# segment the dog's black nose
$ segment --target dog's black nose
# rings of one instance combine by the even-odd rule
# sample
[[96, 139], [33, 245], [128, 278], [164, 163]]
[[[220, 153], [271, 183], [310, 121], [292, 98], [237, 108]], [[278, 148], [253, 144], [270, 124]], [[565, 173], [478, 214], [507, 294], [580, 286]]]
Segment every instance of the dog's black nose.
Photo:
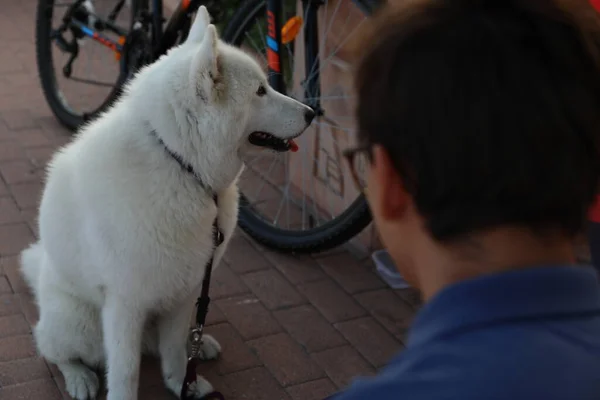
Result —
[[315, 112], [311, 109], [310, 109], [306, 111], [304, 115], [307, 125], [311, 123], [315, 116]]

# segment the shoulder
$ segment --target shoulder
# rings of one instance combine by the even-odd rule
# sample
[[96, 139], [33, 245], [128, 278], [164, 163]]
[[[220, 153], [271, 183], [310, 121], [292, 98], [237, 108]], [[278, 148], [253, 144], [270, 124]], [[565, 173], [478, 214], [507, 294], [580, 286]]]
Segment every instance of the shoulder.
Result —
[[474, 367], [474, 362], [457, 347], [453, 349], [442, 345], [434, 345], [421, 348], [406, 349], [375, 377], [358, 379], [345, 391], [335, 396], [330, 400], [354, 400], [371, 398], [379, 400], [396, 400], [401, 396], [405, 396], [411, 400], [432, 399], [440, 400], [462, 398], [469, 381], [466, 377], [471, 375], [470, 369]]
[[[509, 329], [484, 330], [472, 335], [466, 334], [406, 350], [394, 360], [376, 377], [358, 380], [344, 392], [334, 396], [331, 400], [354, 400], [372, 398], [379, 400], [395, 400], [404, 396], [411, 400], [431, 399], [442, 400], [474, 398], [490, 400], [543, 398], [547, 400], [568, 398], [591, 399], [590, 395], [600, 389], [600, 383], [578, 365], [584, 364], [588, 367], [593, 364], [600, 369], [600, 359], [597, 352], [590, 362], [582, 363], [583, 351], [571, 348], [566, 352], [562, 345], [552, 344], [541, 335], [530, 335], [519, 329]], [[574, 391], [573, 386], [568, 384], [574, 380], [580, 381], [579, 388]], [[566, 371], [564, 366], [570, 364], [571, 368]], [[571, 394], [564, 392], [568, 387]], [[575, 397], [569, 397], [576, 392]]]

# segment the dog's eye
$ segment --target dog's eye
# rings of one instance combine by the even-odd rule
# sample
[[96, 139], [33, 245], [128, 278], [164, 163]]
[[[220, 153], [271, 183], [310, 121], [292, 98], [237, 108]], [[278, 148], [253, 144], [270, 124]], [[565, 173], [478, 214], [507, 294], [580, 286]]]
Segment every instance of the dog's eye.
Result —
[[260, 85], [256, 93], [257, 95], [262, 97], [262, 96], [266, 95], [267, 92], [265, 87], [264, 85]]

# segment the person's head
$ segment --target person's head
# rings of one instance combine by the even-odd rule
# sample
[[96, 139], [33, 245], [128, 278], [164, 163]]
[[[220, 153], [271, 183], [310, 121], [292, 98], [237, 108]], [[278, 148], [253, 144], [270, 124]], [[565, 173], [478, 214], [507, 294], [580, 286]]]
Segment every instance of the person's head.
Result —
[[[358, 146], [370, 159], [367, 177], [369, 202], [382, 240], [393, 256], [417, 251], [413, 238], [422, 235], [445, 248], [476, 241], [479, 235], [508, 227], [526, 230], [539, 237], [550, 236], [570, 240], [584, 230], [587, 212], [596, 194], [600, 173], [600, 28], [597, 15], [584, 1], [518, 0], [405, 0], [398, 6], [384, 11], [372, 20], [370, 29], [360, 43], [360, 59], [356, 71]], [[402, 270], [405, 274], [412, 275], [414, 271]]]

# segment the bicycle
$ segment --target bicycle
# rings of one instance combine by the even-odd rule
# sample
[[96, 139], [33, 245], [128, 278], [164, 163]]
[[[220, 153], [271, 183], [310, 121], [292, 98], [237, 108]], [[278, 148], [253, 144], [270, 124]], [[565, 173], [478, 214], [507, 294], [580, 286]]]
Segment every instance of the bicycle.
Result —
[[[329, 0], [302, 0], [301, 10], [294, 0], [246, 0], [232, 15], [222, 34], [222, 40], [246, 49], [263, 61], [272, 87], [283, 94], [296, 90], [300, 92], [297, 97], [316, 111], [318, 121], [313, 123], [313, 131], [296, 139], [304, 150], [301, 154], [263, 152], [260, 156], [246, 162], [247, 167], [240, 180], [241, 195], [239, 219], [239, 226], [257, 241], [276, 250], [296, 252], [319, 252], [341, 245], [362, 231], [372, 220], [364, 195], [354, 191], [354, 185], [345, 185], [340, 141], [350, 142], [351, 129], [343, 124], [353, 119], [338, 115], [341, 109], [349, 110], [352, 98], [334, 94], [323, 96], [323, 89], [347, 68], [338, 54], [351, 36], [337, 42], [334, 34], [344, 36], [346, 27], [360, 25], [383, 0], [338, 0], [330, 15]], [[38, 69], [45, 97], [57, 119], [72, 130], [97, 116], [117, 99], [125, 83], [137, 69], [165, 54], [168, 49], [185, 40], [194, 14], [204, 4], [216, 23], [225, 19], [222, 4], [216, 0], [181, 0], [169, 19], [164, 18], [162, 0], [132, 0], [129, 10], [131, 15], [126, 21], [118, 16], [125, 7], [125, 0], [119, 0], [105, 19], [93, 11], [90, 0], [77, 0], [67, 6], [60, 25], [54, 30], [51, 23], [57, 0], [39, 0], [37, 14], [36, 41]], [[119, 70], [118, 76], [109, 93], [100, 105], [88, 112], [76, 112], [65, 100], [56, 83], [56, 71], [53, 65], [52, 42], [69, 57], [62, 70], [64, 77], [72, 77], [73, 66], [79, 54], [80, 44], [86, 38], [98, 42], [113, 54]], [[275, 203], [250, 195], [258, 187], [284, 197]], [[331, 210], [324, 210], [325, 202], [332, 202], [325, 189], [331, 189], [343, 211], [336, 215]], [[343, 25], [328, 22], [323, 28], [319, 15], [332, 18], [345, 8], [347, 13]], [[313, 178], [297, 171], [299, 164], [305, 165], [311, 156]], [[298, 186], [312, 185], [310, 198]], [[277, 224], [282, 216], [287, 216], [287, 228]], [[332, 54], [323, 57], [324, 48], [334, 47]], [[304, 79], [300, 82], [295, 71], [303, 69]], [[264, 170], [279, 176], [265, 178]], [[334, 86], [338, 92], [345, 86], [339, 83]], [[305, 57], [303, 64], [297, 61], [295, 56]], [[326, 66], [338, 69], [324, 73]], [[264, 49], [258, 49], [257, 42], [264, 44]], [[331, 135], [322, 135], [321, 130], [328, 131]], [[357, 22], [358, 14], [363, 19]]]

